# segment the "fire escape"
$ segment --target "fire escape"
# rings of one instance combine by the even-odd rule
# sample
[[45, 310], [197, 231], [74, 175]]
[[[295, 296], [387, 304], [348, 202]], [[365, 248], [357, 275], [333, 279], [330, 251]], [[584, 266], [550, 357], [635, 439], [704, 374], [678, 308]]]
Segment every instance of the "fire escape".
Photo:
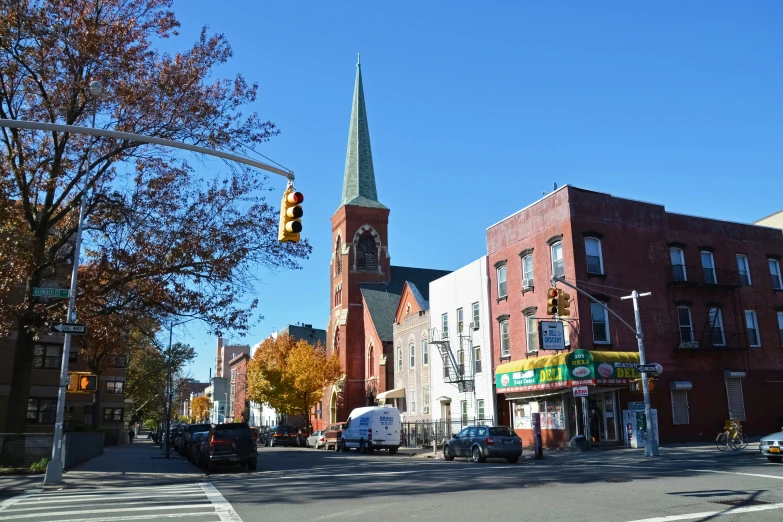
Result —
[[466, 333], [458, 333], [458, 349], [456, 355], [452, 349], [447, 331], [442, 334], [436, 328], [432, 328], [430, 344], [436, 346], [443, 362], [443, 374], [444, 382], [455, 384], [460, 393], [473, 392], [475, 388], [474, 379], [475, 355], [472, 343], [472, 328], [468, 328]]

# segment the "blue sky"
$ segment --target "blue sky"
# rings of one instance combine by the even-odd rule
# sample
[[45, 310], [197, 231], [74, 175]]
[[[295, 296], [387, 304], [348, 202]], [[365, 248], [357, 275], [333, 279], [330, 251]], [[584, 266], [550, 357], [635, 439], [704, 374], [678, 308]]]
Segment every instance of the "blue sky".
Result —
[[[363, 75], [379, 199], [390, 209], [390, 251], [393, 264], [453, 270], [485, 254], [485, 228], [537, 199], [556, 182], [662, 204], [671, 211], [748, 223], [782, 208], [783, 71], [781, 67], [783, 3], [772, 0], [743, 5], [737, 2], [524, 2], [404, 1], [393, 2], [341, 1], [292, 2], [176, 0], [173, 8], [182, 23], [181, 36], [163, 43], [166, 50], [182, 49], [195, 40], [202, 25], [227, 36], [236, 55], [219, 73], [227, 77], [239, 72], [261, 86], [255, 109], [283, 132], [260, 151], [295, 171], [298, 189], [305, 194], [304, 234], [314, 247], [301, 272], [259, 273], [256, 291], [263, 320], [246, 339], [232, 338], [232, 342], [253, 344], [286, 324], [300, 322], [326, 327], [329, 300], [330, 218], [339, 205], [357, 52], [361, 52]], [[196, 325], [179, 328], [178, 337], [196, 347], [200, 356], [191, 369], [195, 377], [205, 381], [215, 356], [215, 340]], [[278, 204], [283, 178], [269, 179], [278, 190], [270, 196]]]

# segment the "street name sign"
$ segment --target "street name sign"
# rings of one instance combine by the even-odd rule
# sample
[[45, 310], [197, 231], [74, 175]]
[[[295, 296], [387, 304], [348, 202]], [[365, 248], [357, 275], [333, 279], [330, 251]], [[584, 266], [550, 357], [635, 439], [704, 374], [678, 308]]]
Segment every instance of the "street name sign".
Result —
[[51, 329], [59, 333], [68, 333], [74, 335], [86, 335], [86, 324], [70, 323], [52, 323]]
[[660, 364], [655, 363], [651, 364], [646, 364], [642, 365], [642, 364], [637, 365], [637, 371], [641, 373], [647, 373], [658, 374], [662, 373], [663, 368]]
[[564, 330], [562, 321], [539, 321], [540, 345], [541, 350], [565, 350]]
[[60, 298], [69, 298], [71, 292], [67, 289], [34, 287], [33, 290], [33, 297]]
[[588, 391], [589, 391], [587, 386], [576, 386], [578, 387], [573, 387], [573, 391], [574, 397], [584, 397], [588, 396]]

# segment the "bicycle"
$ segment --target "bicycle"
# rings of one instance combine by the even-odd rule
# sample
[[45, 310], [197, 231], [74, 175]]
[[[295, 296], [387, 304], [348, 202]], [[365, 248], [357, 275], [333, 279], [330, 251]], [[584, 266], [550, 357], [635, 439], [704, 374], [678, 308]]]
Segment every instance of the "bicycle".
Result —
[[731, 420], [726, 422], [724, 427], [724, 431], [719, 433], [716, 439], [716, 445], [719, 451], [725, 451], [728, 447], [735, 451], [746, 448], [749, 442], [747, 435], [742, 432], [741, 424], [735, 420]]

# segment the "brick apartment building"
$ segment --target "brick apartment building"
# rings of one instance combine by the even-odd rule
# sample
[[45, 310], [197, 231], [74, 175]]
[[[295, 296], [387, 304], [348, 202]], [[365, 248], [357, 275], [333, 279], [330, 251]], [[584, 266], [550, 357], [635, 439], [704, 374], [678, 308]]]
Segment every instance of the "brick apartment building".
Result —
[[622, 411], [637, 407], [643, 396], [631, 393], [629, 382], [636, 378], [637, 344], [633, 333], [599, 306], [565, 287], [571, 298], [571, 314], [566, 324], [567, 355], [538, 350], [537, 319], [546, 318], [546, 292], [553, 272], [603, 302], [630, 324], [634, 324], [632, 301], [619, 299], [634, 289], [652, 294], [639, 300], [647, 361], [661, 364], [664, 370], [654, 383], [652, 406], [657, 412], [660, 442], [712, 440], [729, 417], [739, 419], [750, 436], [777, 431], [783, 423], [782, 411], [770, 398], [783, 396], [783, 284], [780, 267], [783, 250], [782, 230], [670, 213], [661, 205], [634, 201], [566, 185], [487, 229], [491, 316], [499, 333], [492, 338], [500, 424], [513, 425], [526, 440], [530, 439], [530, 413], [540, 411], [547, 445], [563, 445], [576, 434], [583, 433], [581, 403], [572, 395], [573, 376], [536, 371], [540, 368], [569, 363], [576, 357], [592, 359], [583, 381], [590, 385], [588, 421], [598, 442], [619, 443], [623, 437]]
[[[228, 418], [236, 420], [242, 416], [245, 411], [246, 405], [249, 409], [249, 402], [247, 398], [247, 369], [250, 358], [250, 354], [242, 352], [229, 361], [229, 370], [230, 374], [229, 383], [229, 407]], [[244, 423], [249, 421], [249, 411], [246, 419], [243, 419]]]

